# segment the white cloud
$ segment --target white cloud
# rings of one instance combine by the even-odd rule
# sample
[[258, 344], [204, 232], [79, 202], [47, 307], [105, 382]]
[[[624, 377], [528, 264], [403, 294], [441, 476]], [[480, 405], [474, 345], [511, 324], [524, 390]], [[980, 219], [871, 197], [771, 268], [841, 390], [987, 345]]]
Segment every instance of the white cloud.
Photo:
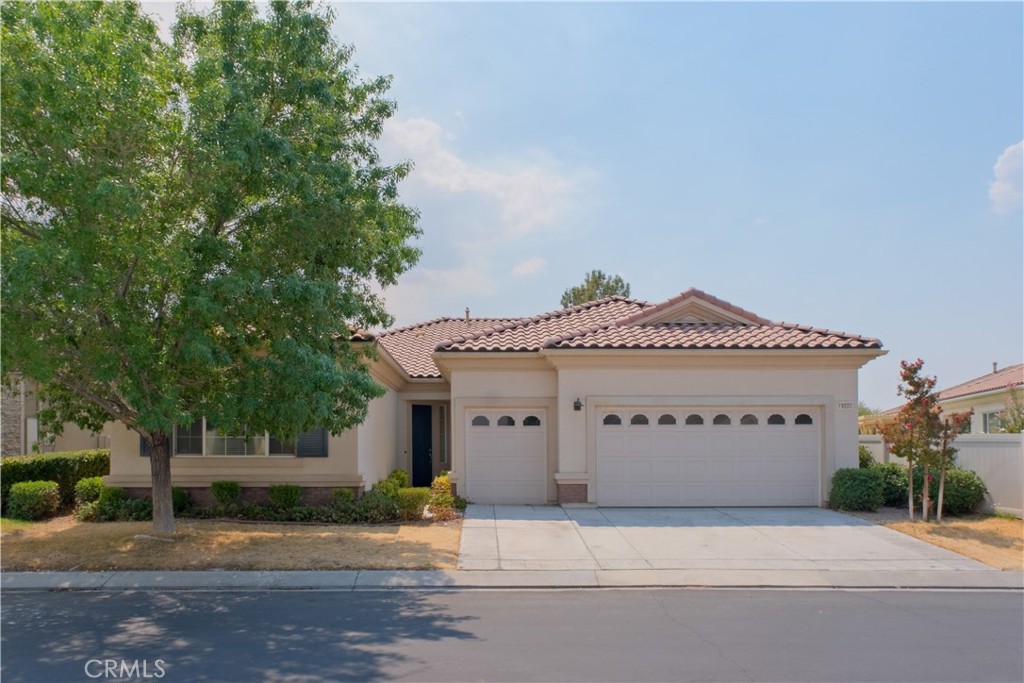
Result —
[[1004, 214], [1021, 209], [1024, 191], [1024, 140], [1006, 148], [994, 165], [994, 180], [990, 183], [988, 195], [995, 213]]
[[548, 264], [548, 261], [542, 257], [534, 257], [519, 263], [512, 268], [512, 276], [519, 278], [526, 277], [534, 274], [545, 268]]
[[567, 207], [567, 196], [574, 190], [572, 180], [545, 164], [533, 160], [514, 163], [512, 170], [500, 170], [472, 164], [461, 158], [450, 147], [455, 138], [435, 122], [423, 117], [404, 120], [390, 120], [386, 126], [381, 144], [396, 157], [413, 159], [415, 169], [408, 182], [424, 184], [434, 190], [450, 194], [476, 193], [495, 203], [506, 232], [515, 235], [524, 235], [542, 228], [556, 226]]

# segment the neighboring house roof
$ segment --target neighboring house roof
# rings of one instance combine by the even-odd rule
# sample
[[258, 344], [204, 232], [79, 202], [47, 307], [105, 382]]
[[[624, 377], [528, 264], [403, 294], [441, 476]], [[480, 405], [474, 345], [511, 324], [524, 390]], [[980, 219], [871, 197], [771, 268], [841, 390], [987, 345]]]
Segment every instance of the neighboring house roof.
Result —
[[411, 378], [437, 378], [442, 375], [431, 356], [438, 344], [463, 334], [470, 334], [510, 322], [512, 319], [500, 318], [461, 318], [444, 317], [392, 330], [377, 335], [378, 342]]
[[1024, 385], [1024, 364], [1018, 364], [982, 376], [940, 391], [938, 397], [940, 401], [946, 401], [972, 395], [1005, 389], [1009, 387], [1019, 387]]
[[544, 349], [839, 349], [847, 350], [882, 349], [880, 340], [846, 333], [766, 320], [750, 312], [696, 289], [691, 289], [657, 305], [619, 296], [609, 297], [577, 306], [519, 319], [471, 319], [443, 318], [383, 333], [377, 337], [380, 344], [411, 378], [434, 378], [442, 375], [432, 357], [433, 352], [535, 352]]

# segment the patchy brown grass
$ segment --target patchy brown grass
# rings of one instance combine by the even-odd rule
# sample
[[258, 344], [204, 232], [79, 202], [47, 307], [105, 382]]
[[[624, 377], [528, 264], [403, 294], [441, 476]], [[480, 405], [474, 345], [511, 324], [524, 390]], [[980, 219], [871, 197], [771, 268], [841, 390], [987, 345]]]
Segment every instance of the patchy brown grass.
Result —
[[1024, 571], [1024, 520], [984, 515], [971, 515], [960, 517], [947, 517], [940, 523], [908, 520], [906, 509], [884, 508], [875, 513], [856, 513], [856, 516], [881, 524], [887, 527], [979, 561], [1001, 570]]
[[940, 523], [914, 521], [888, 522], [885, 526], [977, 560], [1003, 570], [1024, 571], [1024, 520], [979, 515], [959, 518], [955, 517], [945, 519]]
[[425, 523], [371, 526], [252, 524], [221, 521], [180, 520], [174, 536], [156, 537], [149, 522], [81, 523], [68, 516], [26, 526], [4, 524], [0, 549], [0, 565], [4, 571], [73, 570], [188, 570], [413, 569], [452, 569], [456, 566], [461, 528], [460, 521], [433, 524]]

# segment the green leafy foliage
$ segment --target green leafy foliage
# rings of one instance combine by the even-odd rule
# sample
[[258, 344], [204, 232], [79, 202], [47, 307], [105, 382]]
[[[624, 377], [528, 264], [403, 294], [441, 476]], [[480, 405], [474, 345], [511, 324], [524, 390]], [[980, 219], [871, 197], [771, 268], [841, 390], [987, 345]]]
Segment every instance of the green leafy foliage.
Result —
[[349, 488], [334, 488], [331, 493], [332, 495], [332, 505], [337, 506], [347, 506], [355, 503], [356, 498], [355, 491]]
[[302, 498], [302, 487], [296, 485], [284, 484], [272, 485], [268, 487], [268, 496], [272, 506], [281, 510], [289, 510], [298, 507]]
[[875, 461], [870, 448], [860, 445], [858, 449], [859, 468], [863, 468], [870, 467]]
[[217, 503], [223, 506], [235, 505], [241, 496], [241, 487], [239, 483], [234, 481], [220, 480], [222, 481], [215, 481], [211, 483], [211, 492], [214, 499]]
[[981, 477], [973, 471], [959, 468], [947, 470], [943, 503], [943, 511], [948, 514], [957, 515], [974, 514], [983, 502], [987, 489]]
[[563, 294], [560, 301], [562, 307], [571, 307], [610, 296], [617, 295], [630, 297], [630, 285], [617, 275], [611, 277], [600, 270], [592, 270], [584, 276], [584, 281], [580, 285], [567, 289]]
[[79, 480], [75, 486], [75, 502], [79, 505], [97, 501], [105, 487], [102, 477], [90, 477]]
[[191, 504], [190, 495], [186, 489], [178, 487], [172, 487], [172, 498], [173, 508], [176, 515], [179, 515], [188, 510]]
[[427, 487], [405, 487], [399, 489], [397, 499], [401, 521], [420, 521], [423, 517], [423, 513], [431, 498], [431, 489]]
[[830, 507], [839, 510], [868, 511], [877, 510], [884, 503], [883, 485], [881, 473], [873, 468], [843, 468], [836, 471], [833, 476], [829, 500]]
[[368, 347], [349, 343], [352, 328], [381, 328], [392, 322], [377, 287], [390, 285], [417, 261], [418, 213], [398, 200], [398, 186], [411, 164], [382, 165], [375, 145], [396, 105], [386, 98], [389, 78], [362, 78], [351, 61], [352, 49], [334, 42], [331, 9], [302, 2], [274, 2], [261, 14], [253, 2], [218, 2], [210, 8], [180, 5], [169, 45], [138, 3], [3, 3], [0, 102], [3, 113], [0, 225], [2, 232], [2, 367], [39, 382], [41, 434], [56, 434], [68, 422], [93, 430], [113, 419], [140, 433], [150, 448], [157, 530], [173, 530], [169, 446], [174, 427], [204, 416], [231, 434], [246, 428], [290, 437], [319, 425], [337, 434], [364, 421], [369, 400], [384, 394], [367, 369]]
[[399, 488], [404, 488], [409, 487], [410, 478], [408, 472], [402, 469], [397, 469], [388, 474], [388, 479], [393, 481], [397, 484]]
[[55, 515], [60, 507], [59, 485], [55, 481], [28, 481], [13, 484], [8, 494], [8, 513], [11, 518], [25, 520], [37, 520]]
[[87, 522], [110, 522], [147, 521], [152, 518], [153, 506], [151, 500], [147, 499], [111, 498], [105, 500], [102, 496], [99, 500], [79, 506], [75, 512], [76, 519]]
[[79, 480], [84, 478], [108, 475], [110, 466], [110, 451], [105, 449], [73, 451], [39, 455], [13, 456], [0, 459], [0, 498], [6, 507], [10, 487], [18, 482], [31, 481], [57, 481], [59, 488], [62, 506], [74, 503], [75, 487]]
[[451, 482], [447, 472], [442, 472], [439, 476], [435, 477], [430, 488], [429, 510], [435, 520], [444, 521], [453, 519], [457, 516], [455, 506], [456, 502], [452, 492]]
[[907, 497], [908, 487], [906, 466], [894, 462], [884, 463], [877, 462], [871, 465], [871, 469], [876, 470], [882, 478], [883, 490], [883, 505], [889, 507], [899, 507], [907, 505]]

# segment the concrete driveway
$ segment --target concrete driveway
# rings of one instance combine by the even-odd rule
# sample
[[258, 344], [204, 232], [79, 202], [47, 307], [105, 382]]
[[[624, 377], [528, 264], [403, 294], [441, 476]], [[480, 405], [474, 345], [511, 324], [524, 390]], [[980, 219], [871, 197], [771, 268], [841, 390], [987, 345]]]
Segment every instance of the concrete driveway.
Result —
[[555, 506], [470, 505], [465, 514], [458, 569], [473, 570], [627, 570], [888, 571], [994, 571], [986, 565], [878, 525], [850, 516], [820, 508], [563, 508]]

